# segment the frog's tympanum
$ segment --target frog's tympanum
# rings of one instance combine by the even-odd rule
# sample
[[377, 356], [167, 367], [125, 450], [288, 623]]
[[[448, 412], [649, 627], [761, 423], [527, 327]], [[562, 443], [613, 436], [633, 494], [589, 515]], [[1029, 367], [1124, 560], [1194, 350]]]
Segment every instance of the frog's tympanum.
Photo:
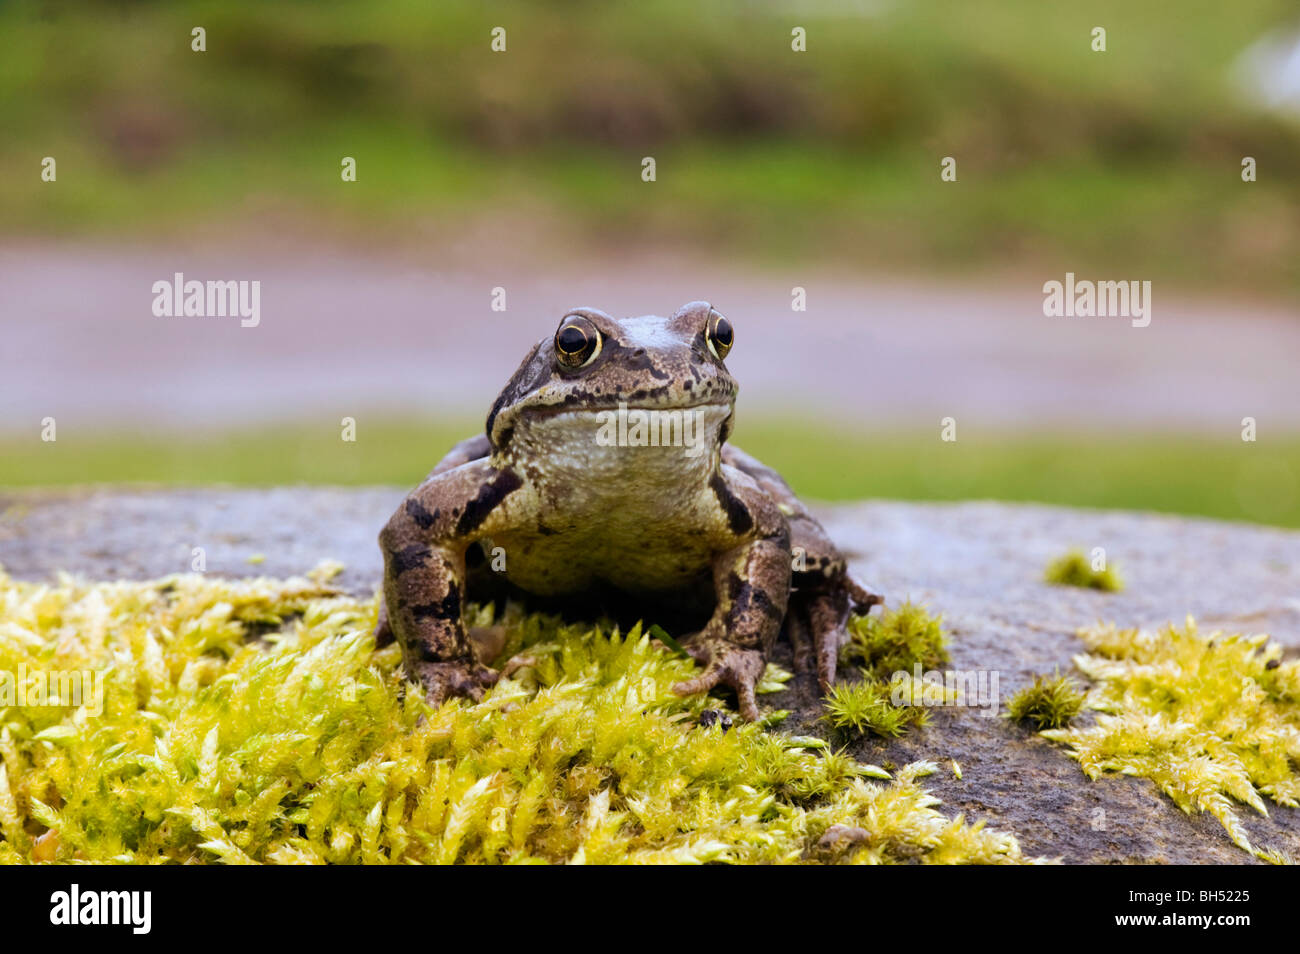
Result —
[[708, 303], [693, 301], [667, 319], [649, 316], [618, 320], [596, 309], [578, 308], [565, 315], [556, 332], [533, 347], [491, 408], [484, 433], [457, 444], [405, 500], [379, 535], [386, 566], [378, 639], [398, 638], [408, 674], [420, 680], [435, 703], [453, 694], [478, 698], [498, 673], [477, 662], [461, 618], [466, 602], [519, 596], [529, 605], [593, 619], [603, 615], [679, 627], [684, 646], [705, 669], [674, 689], [684, 695], [724, 685], [736, 690], [742, 716], [756, 719], [755, 687], [777, 635], [783, 630], [793, 644], [796, 669], [816, 671], [824, 691], [834, 681], [837, 654], [850, 609], [864, 611], [881, 600], [848, 575], [844, 557], [778, 474], [726, 442], [732, 428], [737, 385], [723, 362], [734, 343], [732, 324]]

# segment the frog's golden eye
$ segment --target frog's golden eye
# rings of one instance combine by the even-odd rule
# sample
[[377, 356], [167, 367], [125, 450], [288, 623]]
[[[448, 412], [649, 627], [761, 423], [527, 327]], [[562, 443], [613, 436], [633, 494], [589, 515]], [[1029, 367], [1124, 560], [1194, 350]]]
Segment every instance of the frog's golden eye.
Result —
[[574, 369], [587, 365], [600, 353], [602, 342], [601, 334], [592, 322], [585, 317], [575, 315], [567, 317], [561, 324], [555, 335], [555, 347], [557, 358], [560, 364], [567, 368]]
[[710, 312], [706, 332], [706, 339], [709, 349], [719, 360], [723, 360], [730, 351], [734, 341], [734, 331], [729, 321], [713, 308]]

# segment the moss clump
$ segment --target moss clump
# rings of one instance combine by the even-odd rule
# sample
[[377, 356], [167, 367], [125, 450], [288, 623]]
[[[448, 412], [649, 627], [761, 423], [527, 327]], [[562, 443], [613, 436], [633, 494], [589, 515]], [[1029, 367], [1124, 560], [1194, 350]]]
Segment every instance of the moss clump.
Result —
[[1075, 550], [1051, 561], [1046, 569], [1044, 577], [1045, 581], [1052, 584], [1074, 586], [1108, 592], [1117, 592], [1123, 589], [1123, 581], [1115, 568], [1108, 564], [1103, 570], [1095, 570], [1091, 563], [1081, 551]]
[[1300, 807], [1300, 780], [1295, 771], [1300, 762], [1300, 661], [1281, 662], [1282, 649], [1265, 635], [1200, 634], [1190, 616], [1182, 629], [1170, 624], [1157, 631], [1098, 626], [1079, 632], [1090, 653], [1075, 658], [1076, 665], [1094, 682], [1086, 704], [1102, 713], [1094, 727], [1047, 730], [1042, 735], [1067, 745], [1090, 779], [1112, 771], [1151, 779], [1186, 812], [1208, 811], [1219, 820], [1237, 845], [1269, 861], [1286, 860], [1278, 853], [1253, 846], [1233, 807], [1243, 803], [1266, 815], [1265, 797], [1287, 807]]
[[826, 750], [823, 742], [767, 732], [761, 725], [700, 726], [700, 715], [717, 700], [676, 697], [670, 686], [695, 672], [694, 664], [662, 649], [636, 628], [625, 635], [604, 626], [566, 626], [551, 618], [507, 613], [508, 644], [523, 649], [522, 663], [478, 704], [455, 701], [435, 709], [402, 680], [397, 648], [375, 649], [370, 634], [377, 605], [338, 595], [317, 579], [224, 581], [193, 574], [144, 583], [84, 583], [63, 576], [53, 586], [16, 582], [0, 573], [0, 672], [103, 671], [102, 711], [89, 699], [52, 705], [0, 701], [0, 861], [295, 863], [610, 862], [1022, 862], [1016, 838], [944, 816], [917, 781], [934, 766], [914, 762], [883, 783], [872, 778], [886, 773]]
[[854, 683], [842, 683], [834, 686], [823, 702], [827, 713], [822, 717], [836, 728], [861, 735], [871, 732], [884, 737], [898, 737], [912, 724], [923, 726], [928, 720], [928, 711], [918, 706], [894, 706], [890, 698], [890, 686], [870, 679]]
[[852, 616], [847, 626], [849, 640], [842, 649], [841, 657], [844, 662], [858, 665], [868, 678], [887, 682], [897, 672], [912, 674], [915, 665], [919, 664], [924, 672], [947, 663], [949, 658], [941, 628], [942, 616], [931, 616], [925, 607], [908, 601], [894, 609], [888, 609], [878, 616]]
[[885, 737], [898, 737], [911, 725], [923, 726], [928, 722], [929, 712], [919, 705], [894, 705], [891, 679], [904, 679], [907, 699], [924, 698], [913, 691], [916, 685], [914, 667], [918, 665], [924, 671], [947, 662], [948, 657], [941, 629], [941, 617], [931, 616], [923, 606], [907, 602], [895, 609], [886, 610], [879, 616], [852, 616], [848, 623], [849, 640], [841, 650], [841, 664], [858, 664], [863, 680], [834, 686], [824, 700], [825, 720], [838, 729], [860, 735], [870, 732]]
[[1011, 720], [1032, 722], [1037, 730], [1059, 728], [1069, 724], [1081, 710], [1085, 701], [1085, 695], [1075, 681], [1058, 673], [1053, 676], [1038, 675], [1032, 684], [1015, 693], [1007, 702], [1007, 715]]

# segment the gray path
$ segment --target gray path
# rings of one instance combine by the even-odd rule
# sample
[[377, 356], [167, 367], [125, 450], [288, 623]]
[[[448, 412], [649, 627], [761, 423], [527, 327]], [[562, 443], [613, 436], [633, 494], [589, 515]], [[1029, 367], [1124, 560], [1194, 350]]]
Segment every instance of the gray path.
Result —
[[[770, 267], [756, 270], [623, 249], [577, 262], [519, 240], [526, 253], [489, 256], [480, 241], [464, 252], [422, 256], [413, 243], [382, 252], [266, 247], [216, 251], [184, 245], [109, 248], [83, 245], [0, 245], [0, 434], [32, 430], [43, 416], [108, 428], [258, 425], [275, 419], [393, 410], [411, 414], [482, 413], [533, 341], [551, 332], [567, 306], [588, 303], [616, 313], [664, 313], [693, 298], [708, 298], [735, 320], [738, 344], [728, 362], [741, 383], [744, 409], [847, 421], [867, 429], [931, 423], [949, 414], [976, 428], [1078, 426], [1100, 429], [1170, 427], [1233, 437], [1243, 416], [1257, 417], [1262, 432], [1300, 429], [1293, 364], [1300, 353], [1300, 309], [1203, 301], [1157, 281], [1150, 327], [1133, 329], [1125, 320], [1045, 318], [1041, 284], [1066, 272], [1003, 279], [986, 287]], [[152, 284], [179, 272], [190, 278], [261, 281], [261, 325], [242, 329], [236, 319], [158, 318], [151, 314]], [[807, 288], [808, 312], [790, 311], [791, 287]], [[489, 296], [497, 285], [506, 288], [508, 311], [492, 312]]]

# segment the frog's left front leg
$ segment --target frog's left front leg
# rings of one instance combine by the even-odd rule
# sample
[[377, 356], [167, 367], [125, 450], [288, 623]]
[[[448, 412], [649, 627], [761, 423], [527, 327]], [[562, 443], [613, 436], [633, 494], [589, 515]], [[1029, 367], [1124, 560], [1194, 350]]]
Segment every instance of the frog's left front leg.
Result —
[[496, 469], [484, 458], [432, 475], [403, 502], [379, 536], [385, 560], [384, 595], [385, 619], [401, 646], [408, 677], [421, 681], [431, 701], [437, 704], [452, 694], [480, 698], [485, 687], [495, 682], [498, 674], [475, 661], [461, 616], [466, 597], [465, 551], [474, 541], [513, 526], [529, 512], [529, 498], [516, 494], [523, 482], [511, 469]]
[[741, 715], [750, 722], [758, 718], [755, 688], [764, 671], [767, 656], [782, 626], [790, 591], [791, 565], [789, 525], [775, 504], [748, 475], [724, 464], [711, 483], [716, 509], [715, 518], [721, 540], [733, 544], [714, 557], [713, 574], [717, 603], [711, 621], [687, 646], [693, 657], [707, 668], [699, 677], [674, 685], [674, 692], [684, 695], [707, 691], [722, 683], [736, 690]]

